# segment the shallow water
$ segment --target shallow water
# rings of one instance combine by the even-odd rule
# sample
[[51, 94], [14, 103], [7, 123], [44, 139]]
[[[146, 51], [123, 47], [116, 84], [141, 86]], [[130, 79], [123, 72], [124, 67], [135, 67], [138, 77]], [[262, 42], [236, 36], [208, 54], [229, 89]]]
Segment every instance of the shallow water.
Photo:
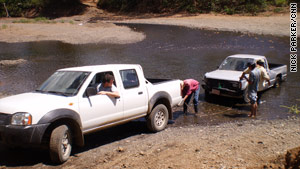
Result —
[[[280, 63], [289, 65], [289, 38], [256, 35], [228, 32], [210, 31], [173, 26], [151, 25], [139, 25], [133, 24], [129, 26], [135, 30], [146, 34], [146, 40], [136, 43], [123, 45], [101, 44], [93, 44], [75, 45], [54, 41], [50, 41], [23, 43], [0, 43], [0, 60], [23, 58], [28, 62], [19, 65], [11, 66], [0, 66], [0, 93], [9, 94], [16, 94], [31, 91], [35, 89], [57, 69], [61, 68], [77, 66], [117, 63], [130, 63], [139, 64], [143, 67], [146, 77], [161, 78], [184, 79], [193, 78], [201, 82], [205, 72], [214, 70], [223, 60], [226, 56], [239, 53], [264, 55], [268, 58], [269, 62], [276, 63]], [[175, 125], [204, 124], [209, 124], [248, 119], [246, 116], [250, 110], [249, 105], [241, 104], [238, 100], [218, 97], [216, 97], [209, 103], [204, 100], [204, 91], [201, 87], [200, 98], [200, 113], [195, 117], [191, 108], [190, 113], [186, 116], [182, 115], [182, 108], [175, 108]], [[258, 119], [270, 119], [286, 118], [291, 115], [286, 108], [281, 107], [281, 105], [291, 106], [300, 103], [295, 99], [300, 99], [300, 78], [299, 73], [288, 73], [288, 81], [283, 83], [281, 87], [277, 89], [271, 89], [265, 92], [262, 98], [266, 102], [259, 106]]]

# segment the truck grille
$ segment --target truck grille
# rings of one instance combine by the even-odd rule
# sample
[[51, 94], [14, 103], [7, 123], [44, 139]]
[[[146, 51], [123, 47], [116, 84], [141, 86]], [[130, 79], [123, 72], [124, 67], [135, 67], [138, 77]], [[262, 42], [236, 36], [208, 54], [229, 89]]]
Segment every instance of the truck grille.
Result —
[[239, 82], [230, 81], [222, 80], [211, 79], [207, 79], [207, 83], [211, 88], [220, 89], [224, 89], [235, 90], [235, 91], [239, 90]]
[[0, 125], [4, 125], [7, 124], [7, 123], [9, 119], [9, 115], [8, 114], [0, 113]]

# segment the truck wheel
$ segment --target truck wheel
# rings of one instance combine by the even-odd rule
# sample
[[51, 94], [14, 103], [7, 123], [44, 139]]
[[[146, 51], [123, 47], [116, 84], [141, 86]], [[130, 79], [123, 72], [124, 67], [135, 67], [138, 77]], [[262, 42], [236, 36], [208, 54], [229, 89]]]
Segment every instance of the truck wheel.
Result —
[[250, 101], [249, 97], [248, 96], [248, 87], [244, 90], [243, 95], [243, 99], [245, 103], [249, 103]]
[[277, 76], [274, 84], [273, 87], [276, 88], [280, 87], [281, 82], [281, 78], [278, 76]]
[[153, 132], [157, 132], [162, 130], [165, 129], [166, 126], [168, 122], [168, 110], [165, 105], [161, 104], [159, 104], [153, 109], [147, 119], [147, 127]]
[[67, 125], [62, 125], [57, 127], [52, 131], [51, 135], [49, 147], [50, 149], [50, 157], [53, 162], [56, 163], [60, 164], [63, 163], [68, 160], [69, 157], [71, 152], [72, 146], [72, 140], [71, 133]]

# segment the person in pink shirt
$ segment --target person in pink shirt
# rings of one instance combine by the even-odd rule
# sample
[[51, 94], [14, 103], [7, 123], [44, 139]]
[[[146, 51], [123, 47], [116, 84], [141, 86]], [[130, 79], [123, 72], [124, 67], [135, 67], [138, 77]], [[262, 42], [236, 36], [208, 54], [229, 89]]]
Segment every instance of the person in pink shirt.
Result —
[[181, 83], [181, 90], [184, 103], [183, 106], [185, 115], [186, 113], [187, 115], [187, 107], [193, 95], [194, 95], [194, 97], [193, 101], [195, 113], [198, 113], [198, 100], [200, 89], [200, 84], [197, 80], [191, 79], [187, 79], [182, 82]]

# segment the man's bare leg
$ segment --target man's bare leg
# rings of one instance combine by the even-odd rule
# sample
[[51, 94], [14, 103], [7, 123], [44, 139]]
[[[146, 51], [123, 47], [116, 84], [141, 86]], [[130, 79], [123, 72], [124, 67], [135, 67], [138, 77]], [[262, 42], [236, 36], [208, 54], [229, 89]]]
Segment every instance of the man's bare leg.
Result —
[[256, 103], [255, 101], [254, 108], [253, 112], [252, 117], [256, 117], [258, 105], [257, 106], [257, 102]]

